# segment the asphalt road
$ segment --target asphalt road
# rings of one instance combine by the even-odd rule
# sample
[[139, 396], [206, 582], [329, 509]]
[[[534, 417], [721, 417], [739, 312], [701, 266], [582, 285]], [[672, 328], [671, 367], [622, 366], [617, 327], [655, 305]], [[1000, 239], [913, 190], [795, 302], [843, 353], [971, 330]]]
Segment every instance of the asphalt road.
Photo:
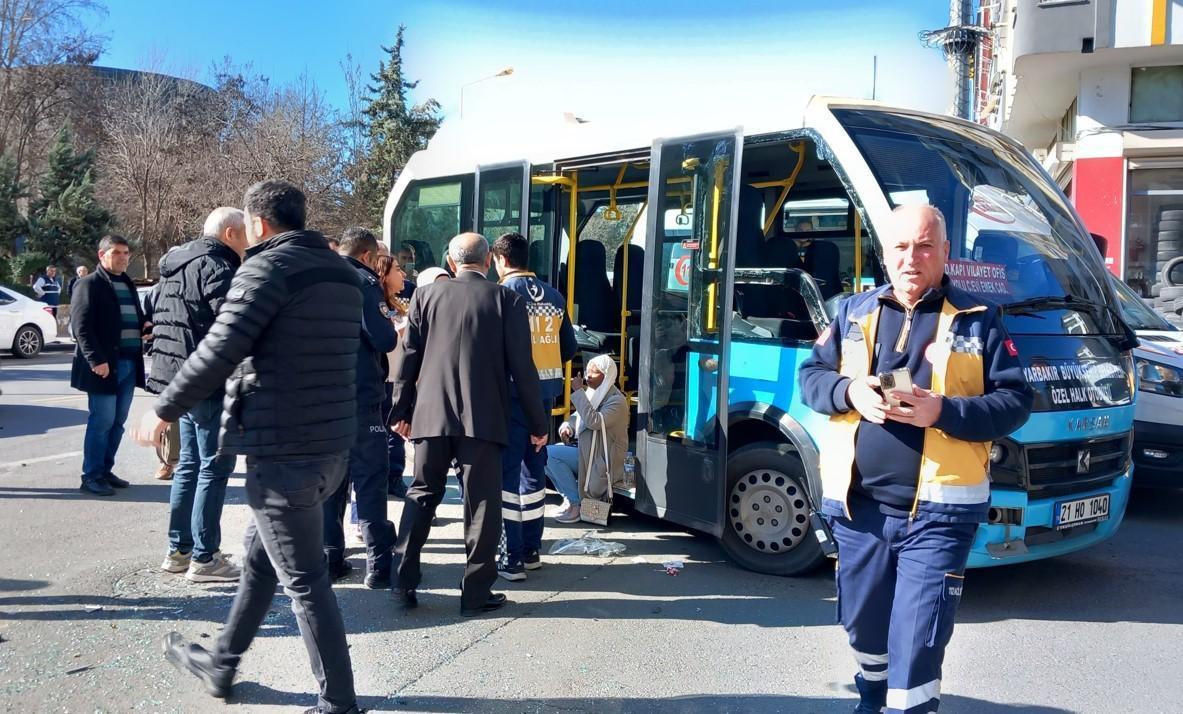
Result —
[[[409, 615], [396, 610], [391, 593], [365, 590], [357, 575], [336, 589], [349, 632], [361, 706], [377, 711], [588, 712], [844, 712], [854, 708], [849, 679], [856, 669], [834, 618], [832, 571], [794, 580], [757, 575], [730, 566], [712, 540], [639, 516], [619, 516], [604, 537], [627, 545], [625, 555], [607, 560], [584, 556], [552, 557], [524, 583], [503, 586], [513, 602], [494, 617], [462, 619], [457, 610], [463, 547], [458, 500], [452, 492], [428, 547], [421, 607]], [[113, 498], [87, 498], [77, 491], [87, 401], [68, 387], [69, 351], [52, 351], [26, 364], [0, 355], [0, 707], [12, 711], [222, 711], [190, 677], [177, 674], [159, 655], [159, 638], [172, 628], [205, 644], [215, 638], [234, 591], [228, 586], [199, 586], [154, 570], [166, 549], [168, 484], [153, 480], [154, 457], [127, 437], [115, 470], [134, 485]], [[971, 572], [943, 677], [943, 712], [1178, 712], [1183, 701], [1183, 563], [1183, 491], [1138, 492], [1117, 537], [1084, 553], [1049, 561]], [[314, 682], [285, 596], [279, 594], [264, 629], [245, 659], [228, 711], [277, 711], [312, 705]], [[225, 551], [238, 554], [247, 515], [239, 474], [232, 482], [223, 522]], [[547, 527], [546, 542], [581, 534], [583, 527]], [[680, 576], [668, 576], [658, 564], [674, 558], [686, 562]], [[149, 406], [151, 397], [139, 395], [128, 426]], [[350, 556], [360, 570], [365, 556], [355, 547]]]

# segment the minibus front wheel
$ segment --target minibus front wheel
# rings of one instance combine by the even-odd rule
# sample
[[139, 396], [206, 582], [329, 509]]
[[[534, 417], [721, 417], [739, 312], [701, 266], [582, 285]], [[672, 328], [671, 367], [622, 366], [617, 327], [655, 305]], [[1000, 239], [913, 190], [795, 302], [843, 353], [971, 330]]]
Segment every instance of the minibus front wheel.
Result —
[[761, 442], [740, 448], [729, 456], [724, 528], [720, 543], [728, 556], [744, 568], [762, 573], [786, 576], [803, 574], [815, 569], [825, 558], [809, 525], [810, 500], [805, 469], [798, 454], [787, 444]]

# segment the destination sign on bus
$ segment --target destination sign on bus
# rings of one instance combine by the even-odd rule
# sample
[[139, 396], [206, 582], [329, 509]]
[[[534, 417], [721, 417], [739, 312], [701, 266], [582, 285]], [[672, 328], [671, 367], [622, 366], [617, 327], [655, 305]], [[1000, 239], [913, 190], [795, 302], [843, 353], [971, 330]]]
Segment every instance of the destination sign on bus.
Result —
[[946, 267], [946, 273], [953, 284], [962, 289], [983, 296], [1009, 297], [1011, 295], [1006, 266], [998, 263], [987, 263], [968, 260], [948, 260]]

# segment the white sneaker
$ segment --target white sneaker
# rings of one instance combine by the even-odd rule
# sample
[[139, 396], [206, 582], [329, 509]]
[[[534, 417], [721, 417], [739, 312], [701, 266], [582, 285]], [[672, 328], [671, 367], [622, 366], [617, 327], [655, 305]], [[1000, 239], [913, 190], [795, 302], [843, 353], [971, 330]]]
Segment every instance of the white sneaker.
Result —
[[191, 558], [191, 553], [181, 553], [177, 551], [172, 551], [167, 554], [160, 567], [163, 572], [177, 574], [186, 572], [190, 568]]
[[228, 557], [219, 551], [214, 553], [211, 560], [206, 563], [201, 563], [195, 560], [191, 561], [185, 577], [192, 582], [237, 582], [241, 574], [240, 568], [229, 561]]
[[580, 519], [580, 510], [578, 506], [564, 499], [563, 504], [549, 515], [556, 523], [566, 524], [577, 523]]

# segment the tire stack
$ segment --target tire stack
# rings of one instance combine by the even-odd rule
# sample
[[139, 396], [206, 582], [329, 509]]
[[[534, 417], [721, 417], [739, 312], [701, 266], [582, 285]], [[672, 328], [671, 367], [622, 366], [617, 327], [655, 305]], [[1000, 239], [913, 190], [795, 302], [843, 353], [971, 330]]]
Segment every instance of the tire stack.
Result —
[[1158, 281], [1152, 286], [1153, 307], [1169, 321], [1177, 327], [1183, 328], [1183, 207], [1176, 206], [1161, 209], [1156, 227], [1156, 259], [1153, 272]]

